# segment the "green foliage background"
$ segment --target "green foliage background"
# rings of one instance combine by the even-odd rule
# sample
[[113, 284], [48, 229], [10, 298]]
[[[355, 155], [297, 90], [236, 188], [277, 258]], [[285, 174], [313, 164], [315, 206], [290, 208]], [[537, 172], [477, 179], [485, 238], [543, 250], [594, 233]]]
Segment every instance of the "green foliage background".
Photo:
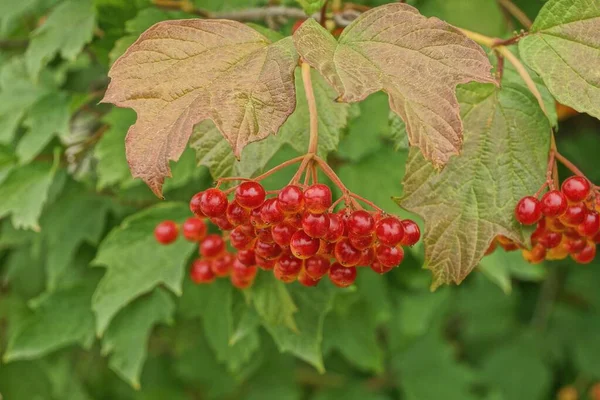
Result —
[[[142, 182], [132, 180], [125, 160], [124, 137], [136, 114], [98, 103], [107, 84], [107, 69], [144, 29], [163, 19], [194, 17], [183, 12], [159, 10], [147, 0], [3, 0], [0, 5], [0, 349], [0, 393], [3, 400], [166, 399], [286, 399], [529, 400], [554, 398], [562, 387], [573, 385], [585, 399], [588, 388], [600, 379], [600, 261], [586, 267], [567, 261], [530, 266], [518, 255], [498, 251], [485, 259], [462, 285], [430, 292], [431, 274], [423, 269], [423, 250], [417, 246], [401, 267], [383, 277], [370, 273], [360, 274], [356, 286], [342, 291], [322, 282], [317, 289], [281, 285], [262, 274], [251, 291], [240, 293], [223, 280], [205, 288], [192, 285], [185, 274], [194, 247], [181, 240], [171, 247], [156, 246], [151, 235], [156, 222], [167, 218], [182, 220], [189, 214], [185, 203], [194, 193], [213, 184], [208, 167], [213, 174], [233, 173], [250, 174], [293, 156], [304, 148], [307, 116], [299, 93], [299, 110], [284, 127], [280, 138], [253, 144], [239, 165], [234, 163], [218, 135], [195, 135], [165, 186], [166, 203], [157, 200]], [[328, 102], [333, 96], [316, 78], [317, 101], [322, 103], [321, 132], [326, 132], [321, 149], [348, 187], [394, 213], [404, 214], [390, 197], [400, 196], [407, 152], [383, 94], [374, 95], [357, 105], [347, 106]], [[490, 36], [507, 37], [520, 26], [493, 0], [413, 0], [422, 13]], [[598, 183], [599, 126], [597, 120], [581, 115], [559, 123], [558, 148]], [[195, 0], [195, 6], [214, 12], [266, 5], [264, 0]], [[544, 2], [540, 0], [515, 1], [533, 20]], [[293, 171], [285, 171], [266, 182], [273, 189], [287, 183]], [[375, 6], [389, 1], [365, 0], [358, 3]], [[287, 36], [293, 20], [280, 29]], [[304, 0], [308, 8], [320, 2]], [[227, 162], [213, 163], [217, 155]]]

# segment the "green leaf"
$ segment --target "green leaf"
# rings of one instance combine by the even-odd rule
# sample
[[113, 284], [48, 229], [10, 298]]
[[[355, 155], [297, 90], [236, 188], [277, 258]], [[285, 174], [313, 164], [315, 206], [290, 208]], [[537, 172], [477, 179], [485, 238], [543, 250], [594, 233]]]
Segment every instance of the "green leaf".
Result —
[[0, 198], [0, 218], [10, 214], [12, 215], [12, 223], [17, 228], [22, 228], [39, 230], [38, 221], [47, 198], [49, 188], [53, 180], [57, 166], [49, 163], [45, 163], [39, 162], [26, 165], [13, 169], [6, 178], [0, 185], [0, 192], [4, 194]]
[[426, 222], [424, 238], [426, 265], [433, 273], [433, 288], [445, 283], [460, 283], [480, 261], [495, 235], [502, 234], [522, 243], [526, 241], [527, 231], [514, 219], [513, 210], [519, 199], [538, 190], [544, 180], [549, 146], [550, 125], [535, 99], [525, 87], [505, 82], [501, 90], [491, 85], [470, 84], [459, 89], [462, 114], [465, 127], [465, 141], [463, 154], [451, 160], [444, 170], [437, 172], [417, 151], [411, 151], [404, 180], [404, 198], [400, 200], [402, 206], [422, 216]]
[[0, 185], [16, 165], [17, 164], [17, 160], [15, 155], [8, 147], [0, 145]]
[[247, 295], [263, 322], [271, 326], [283, 325], [293, 331], [298, 331], [294, 316], [299, 311], [291, 296], [286, 285], [274, 278], [273, 274], [259, 274], [253, 286], [247, 291]]
[[41, 68], [49, 62], [56, 54], [60, 53], [62, 57], [68, 60], [73, 60], [82, 50], [84, 46], [92, 40], [95, 26], [95, 12], [92, 0], [66, 0], [52, 10], [44, 24], [32, 33], [31, 41], [25, 53], [27, 70], [32, 77], [37, 77]]
[[30, 318], [23, 322], [10, 338], [7, 348], [2, 360], [7, 361], [38, 358], [56, 350], [76, 343], [88, 349], [94, 341], [94, 317], [90, 307], [91, 297], [94, 291], [97, 280], [89, 277], [79, 285], [57, 291], [45, 298], [34, 311]]
[[[293, 113], [282, 126], [276, 136], [272, 135], [261, 141], [249, 144], [242, 152], [241, 160], [237, 162], [228, 144], [211, 121], [205, 121], [196, 126], [189, 145], [197, 152], [198, 164], [207, 166], [214, 178], [230, 175], [249, 177], [254, 175], [265, 167], [268, 162], [283, 145], [288, 144], [300, 152], [304, 153], [308, 146], [309, 137], [307, 128], [309, 124], [309, 112], [300, 71], [296, 70], [295, 76], [296, 98], [296, 107]], [[349, 115], [349, 105], [335, 102], [336, 93], [316, 71], [312, 71], [311, 77], [315, 98], [319, 112], [319, 146], [318, 151], [321, 156], [325, 156], [337, 148], [341, 130], [346, 126]]]
[[168, 246], [159, 245], [154, 239], [153, 232], [156, 225], [165, 220], [184, 221], [190, 214], [188, 205], [179, 203], [163, 203], [135, 214], [127, 218], [102, 241], [93, 264], [105, 266], [107, 270], [92, 298], [92, 307], [96, 315], [97, 332], [100, 336], [106, 329], [111, 320], [119, 310], [136, 298], [162, 284], [177, 294], [181, 295], [181, 284], [185, 264], [194, 247], [193, 243], [187, 242], [181, 238], [176, 242]]
[[503, 14], [502, 6], [496, 1], [481, 0], [477, 1], [451, 0], [428, 0], [418, 7], [420, 12], [427, 17], [434, 16], [453, 25], [493, 37], [502, 37], [507, 31], [507, 26], [505, 17]]
[[301, 6], [308, 15], [310, 15], [319, 12], [324, 5], [326, 4], [327, 0], [296, 0]]
[[427, 292], [405, 293], [399, 296], [392, 320], [392, 325], [397, 333], [402, 335], [402, 337], [413, 338], [421, 336], [432, 330], [435, 322], [439, 317], [446, 310], [451, 297], [449, 290], [445, 289], [435, 292], [434, 294]]
[[171, 324], [175, 305], [170, 295], [162, 289], [158, 288], [146, 296], [137, 299], [117, 314], [104, 334], [102, 341], [102, 354], [109, 357], [109, 367], [136, 389], [140, 388], [140, 377], [146, 357], [147, 345], [153, 326], [162, 323]]
[[28, 163], [43, 150], [46, 145], [51, 141], [55, 134], [62, 136], [68, 135], [70, 115], [68, 96], [62, 92], [54, 92], [47, 95], [31, 107], [23, 124], [28, 128], [25, 134], [19, 142], [16, 151], [17, 156], [22, 164]]
[[343, 387], [339, 388], [324, 389], [317, 392], [315, 396], [310, 399], [313, 400], [390, 400], [393, 398], [380, 391], [377, 392], [373, 389], [366, 388], [366, 385], [361, 385], [355, 382], [351, 382]]
[[519, 50], [524, 61], [541, 76], [550, 91], [558, 101], [581, 112], [585, 112], [600, 119], [600, 88], [596, 66], [600, 64], [600, 8], [596, 1], [580, 0], [550, 0], [544, 5], [534, 22], [529, 34], [519, 42]]
[[495, 250], [492, 254], [485, 257], [481, 260], [478, 269], [486, 275], [490, 280], [496, 284], [508, 295], [512, 289], [512, 283], [511, 278], [515, 277], [522, 280], [531, 281], [542, 281], [546, 276], [548, 266], [543, 264], [532, 264], [527, 262], [519, 251], [515, 252], [507, 252], [500, 248]]
[[4, 365], [0, 369], [0, 386], [2, 389], [2, 395], [5, 400], [52, 400], [50, 396], [51, 390], [51, 385], [42, 366], [40, 363], [28, 362], [17, 362]]

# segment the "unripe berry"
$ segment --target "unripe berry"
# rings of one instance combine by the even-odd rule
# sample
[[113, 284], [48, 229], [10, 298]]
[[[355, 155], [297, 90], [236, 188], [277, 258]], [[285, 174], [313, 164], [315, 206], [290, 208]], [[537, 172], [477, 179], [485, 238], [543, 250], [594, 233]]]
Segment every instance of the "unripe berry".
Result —
[[173, 221], [168, 220], [162, 222], [157, 225], [154, 231], [154, 235], [156, 240], [160, 243], [165, 245], [173, 243], [177, 239], [178, 233], [178, 228], [177, 224]]
[[387, 246], [383, 245], [378, 245], [375, 250], [375, 254], [378, 262], [386, 267], [393, 267], [399, 265], [403, 261], [404, 257], [404, 252], [401, 246], [398, 245], [394, 247]]
[[535, 197], [531, 196], [526, 196], [520, 200], [517, 204], [515, 208], [515, 214], [517, 221], [524, 225], [532, 225], [536, 223], [541, 219], [542, 215], [541, 206], [539, 201]]
[[304, 199], [303, 190], [299, 186], [293, 185], [288, 185], [283, 188], [279, 193], [277, 198], [282, 211], [289, 214], [292, 213], [297, 213], [301, 211], [304, 207]]
[[241, 206], [235, 201], [232, 201], [228, 206], [226, 212], [226, 216], [228, 220], [233, 226], [237, 226], [245, 224], [250, 221], [250, 210]]
[[252, 181], [247, 181], [242, 183], [236, 188], [235, 195], [235, 199], [237, 203], [243, 207], [250, 209], [255, 209], [262, 205], [266, 197], [266, 193], [263, 187], [259, 183]]
[[256, 245], [255, 243], [254, 250], [256, 255], [268, 260], [277, 258], [281, 254], [282, 250], [280, 246], [275, 243], [271, 243], [260, 241], [262, 240], [257, 240]]
[[289, 222], [285, 221], [281, 223], [276, 225], [271, 228], [271, 234], [273, 239], [275, 243], [282, 247], [289, 247], [292, 235], [299, 229], [294, 228]]
[[312, 287], [316, 286], [319, 282], [320, 280], [318, 279], [316, 280], [309, 276], [305, 270], [302, 270], [299, 274], [297, 278], [298, 282], [302, 285], [306, 287]]
[[312, 257], [305, 260], [305, 270], [308, 275], [313, 279], [317, 280], [324, 276], [328, 271], [330, 267], [330, 263], [329, 259], [323, 256], [318, 255]]
[[212, 270], [209, 262], [201, 259], [197, 259], [193, 261], [190, 272], [190, 276], [193, 282], [197, 284], [210, 283], [215, 280], [215, 275]]
[[375, 223], [374, 219], [371, 214], [366, 211], [362, 210], [357, 210], [350, 214], [346, 223], [348, 230], [348, 236], [352, 235], [357, 236], [364, 236], [369, 235], [374, 232], [375, 227]]
[[541, 206], [541, 210], [543, 214], [547, 217], [557, 217], [562, 215], [566, 211], [568, 204], [567, 199], [561, 191], [553, 190], [548, 192], [543, 195], [540, 202]]
[[335, 213], [331, 213], [329, 216], [329, 226], [328, 231], [324, 238], [327, 242], [335, 242], [339, 241], [342, 237], [344, 233], [345, 228], [344, 226], [344, 222], [339, 214]]
[[334, 263], [331, 267], [329, 271], [329, 277], [331, 281], [334, 285], [338, 287], [343, 288], [347, 287], [353, 284], [356, 279], [357, 273], [356, 268], [352, 267], [345, 267], [338, 263]]
[[360, 260], [361, 256], [361, 251], [353, 247], [350, 242], [348, 238], [344, 238], [337, 242], [335, 246], [334, 253], [337, 262], [345, 267], [353, 267], [357, 265]]
[[403, 226], [401, 222], [398, 218], [392, 217], [388, 217], [380, 219], [376, 225], [375, 231], [377, 238], [381, 244], [389, 246], [394, 246], [400, 243], [404, 236], [404, 230]]
[[404, 246], [412, 246], [419, 241], [421, 236], [419, 226], [413, 221], [409, 219], [401, 221], [403, 226], [404, 234], [400, 244]]
[[225, 249], [225, 243], [221, 236], [214, 234], [210, 234], [203, 240], [200, 246], [200, 253], [204, 258], [209, 259], [217, 257], [223, 253]]
[[580, 235], [589, 237], [593, 237], [600, 229], [600, 218], [599, 214], [595, 211], [588, 211], [585, 216], [583, 222], [578, 226], [577, 230]]
[[316, 255], [320, 247], [320, 239], [309, 237], [304, 231], [300, 230], [292, 235], [290, 243], [290, 249], [293, 255], [298, 258], [302, 259], [306, 259]]
[[589, 181], [585, 178], [580, 176], [571, 176], [562, 183], [561, 189], [564, 194], [569, 201], [574, 202], [578, 202], [582, 201], [586, 199], [590, 192], [591, 188]]
[[327, 213], [317, 214], [307, 212], [303, 215], [302, 222], [302, 228], [306, 234], [314, 238], [322, 238], [326, 236], [329, 230], [329, 217]]
[[562, 260], [569, 256], [569, 252], [564, 245], [565, 244], [562, 244], [558, 246], [548, 250], [546, 253], [546, 259], [549, 260]]
[[231, 254], [225, 253], [224, 255], [211, 261], [211, 268], [216, 277], [223, 277], [228, 276], [231, 270], [234, 258]]
[[200, 201], [200, 208], [203, 214], [209, 217], [216, 217], [223, 216], [225, 213], [228, 205], [228, 201], [225, 193], [218, 189], [212, 188], [203, 192]]
[[279, 206], [277, 198], [266, 199], [261, 208], [261, 218], [264, 222], [266, 224], [270, 226], [281, 222], [285, 219], [285, 215]]
[[201, 208], [201, 199], [203, 192], [199, 192], [194, 195], [191, 199], [189, 204], [190, 210], [196, 217], [201, 218], [205, 218], [206, 216], [202, 213]]
[[242, 250], [238, 251], [236, 258], [242, 263], [247, 266], [251, 266], [256, 265], [256, 261], [255, 254], [254, 250], [250, 249], [246, 250]]
[[595, 257], [596, 253], [596, 244], [592, 242], [588, 242], [584, 248], [579, 252], [571, 255], [572, 259], [581, 264], [587, 264], [593, 261]]
[[318, 214], [327, 211], [332, 204], [332, 195], [331, 191], [327, 185], [321, 184], [312, 184], [304, 193], [305, 209], [309, 212]]

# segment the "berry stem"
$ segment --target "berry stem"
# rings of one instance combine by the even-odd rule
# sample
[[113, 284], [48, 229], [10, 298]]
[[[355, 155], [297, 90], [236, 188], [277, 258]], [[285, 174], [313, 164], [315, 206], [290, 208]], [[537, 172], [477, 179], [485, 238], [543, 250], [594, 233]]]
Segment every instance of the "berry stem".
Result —
[[576, 175], [586, 178], [583, 172], [577, 168], [574, 164], [559, 153], [557, 151], [553, 151], [554, 155], [558, 161], [559, 161], [572, 172]]
[[517, 6], [513, 2], [509, 0], [498, 0], [498, 3], [516, 19], [522, 24], [525, 28], [530, 29], [532, 25], [532, 22], [526, 14]]
[[353, 207], [358, 209], [362, 209], [359, 203], [354, 199], [351, 191], [345, 186], [341, 180], [337, 175], [331, 168], [326, 161], [319, 157], [315, 155], [314, 160], [318, 165], [324, 173], [341, 191], [343, 195], [343, 199], [348, 203], [350, 203]]
[[365, 198], [356, 194], [357, 193], [351, 193], [350, 196], [368, 205], [376, 211], [385, 212], [382, 209], [372, 202]]
[[301, 68], [305, 92], [309, 109], [310, 123], [310, 137], [309, 141], [308, 154], [316, 154], [318, 147], [318, 112], [311, 79], [311, 66], [303, 61]]
[[308, 164], [314, 156], [313, 154], [309, 153], [301, 157], [302, 158], [302, 162], [294, 176], [292, 178], [290, 182], [290, 184], [297, 184], [299, 180], [306, 168]]
[[528, 32], [524, 31], [523, 31], [518, 34], [508, 39], [497, 39], [493, 47], [504, 46], [512, 45], [517, 43], [524, 37], [528, 35]]
[[318, 183], [318, 175], [316, 166], [313, 161], [310, 167], [312, 179], [312, 183], [314, 184]]
[[328, 211], [330, 213], [334, 212], [335, 208], [340, 202], [344, 200], [344, 197], [339, 197], [331, 206]]

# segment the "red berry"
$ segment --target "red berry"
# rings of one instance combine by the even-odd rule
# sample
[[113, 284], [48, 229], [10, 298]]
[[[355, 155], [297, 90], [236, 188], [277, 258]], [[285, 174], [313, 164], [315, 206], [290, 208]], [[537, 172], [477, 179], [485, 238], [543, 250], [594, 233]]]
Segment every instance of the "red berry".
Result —
[[263, 258], [259, 256], [255, 256], [256, 261], [256, 265], [260, 268], [264, 270], [272, 270], [277, 262], [277, 258], [269, 260]]
[[322, 238], [328, 234], [329, 228], [329, 217], [327, 213], [317, 214], [307, 212], [303, 215], [302, 222], [302, 228], [306, 234], [314, 238]]
[[401, 241], [401, 245], [406, 246], [412, 246], [417, 243], [420, 239], [420, 230], [418, 225], [413, 221], [409, 219], [401, 221], [403, 226], [404, 234], [403, 238]]
[[247, 230], [244, 226], [240, 226], [233, 229], [230, 233], [229, 239], [232, 247], [236, 249], [241, 250], [251, 248], [254, 244], [255, 237], [248, 234]]
[[302, 270], [299, 274], [297, 278], [298, 282], [304, 286], [307, 287], [313, 287], [317, 285], [319, 283], [320, 279], [314, 279], [304, 270]]
[[581, 224], [585, 220], [586, 214], [586, 208], [581, 202], [576, 204], [572, 204], [568, 206], [566, 211], [564, 215], [560, 217], [560, 221], [566, 225], [575, 226]]
[[273, 239], [275, 243], [282, 247], [289, 247], [292, 235], [299, 229], [294, 228], [289, 222], [285, 221], [281, 223], [276, 225], [271, 228], [271, 234]]
[[382, 244], [389, 246], [394, 246], [400, 243], [404, 236], [404, 229], [402, 223], [398, 218], [392, 217], [387, 217], [380, 220], [376, 225], [375, 231], [378, 240]]
[[236, 188], [235, 195], [235, 199], [237, 203], [243, 207], [250, 209], [254, 209], [262, 205], [266, 197], [266, 193], [263, 187], [259, 183], [252, 181], [247, 181], [242, 183]]
[[264, 242], [270, 243], [274, 243], [274, 240], [272, 236], [271, 229], [269, 228], [262, 228], [256, 230], [256, 235], [258, 239]]
[[262, 218], [261, 213], [261, 207], [254, 209], [251, 211], [251, 215], [250, 220], [252, 226], [258, 229], [263, 228], [265, 228], [269, 226], [269, 224], [265, 222]]
[[271, 198], [264, 202], [261, 208], [261, 218], [265, 224], [270, 225], [277, 224], [281, 222], [285, 219], [285, 215], [279, 206], [277, 198]]
[[366, 211], [362, 210], [357, 210], [350, 214], [346, 223], [348, 230], [348, 236], [352, 235], [357, 236], [364, 236], [369, 235], [374, 232], [375, 225], [375, 221], [371, 214]]
[[292, 235], [290, 243], [290, 247], [291, 251], [295, 257], [302, 259], [310, 258], [318, 253], [320, 246], [320, 239], [309, 237], [304, 231], [300, 230]]
[[307, 188], [304, 194], [305, 207], [306, 211], [317, 214], [327, 211], [332, 204], [332, 195], [331, 191], [327, 185], [321, 184], [315, 184]]
[[539, 237], [538, 242], [547, 249], [551, 249], [556, 247], [560, 245], [563, 236], [560, 232], [544, 231]]
[[318, 255], [307, 259], [305, 262], [305, 270], [308, 275], [313, 279], [317, 280], [324, 276], [328, 271], [330, 267], [330, 263], [329, 259], [323, 256]]
[[329, 226], [328, 231], [324, 238], [327, 242], [336, 242], [342, 238], [345, 229], [344, 222], [339, 214], [335, 213], [330, 213], [332, 214], [328, 214], [329, 218]]
[[228, 276], [231, 270], [234, 259], [232, 255], [226, 252], [223, 256], [212, 260], [211, 264], [211, 268], [216, 277], [223, 277]]
[[230, 276], [230, 280], [233, 286], [239, 289], [246, 289], [253, 285], [253, 281], [252, 279], [248, 280], [243, 279], [236, 275], [232, 274]]
[[168, 220], [162, 222], [157, 225], [154, 231], [154, 235], [156, 240], [160, 243], [165, 245], [172, 243], [177, 239], [178, 233], [178, 228], [177, 224], [173, 221]]
[[394, 266], [385, 266], [379, 262], [375, 261], [370, 266], [371, 269], [375, 272], [380, 274], [384, 274], [390, 271], [396, 267]]
[[349, 235], [348, 238], [352, 246], [357, 249], [361, 251], [371, 247], [374, 243], [376, 238], [372, 235], [363, 236], [359, 236]]
[[593, 261], [595, 257], [596, 253], [596, 243], [588, 242], [584, 248], [579, 252], [570, 256], [577, 262], [581, 264], [587, 264]]
[[279, 203], [280, 208], [286, 213], [298, 213], [303, 209], [304, 205], [304, 197], [302, 189], [300, 187], [293, 185], [288, 185], [283, 188], [279, 193], [277, 198]]
[[393, 247], [382, 245], [376, 246], [375, 252], [377, 260], [379, 263], [386, 267], [393, 267], [399, 265], [402, 261], [404, 257], [404, 252], [401, 246], [397, 246]]
[[591, 188], [589, 181], [585, 178], [580, 176], [571, 176], [562, 183], [561, 189], [564, 194], [569, 201], [574, 202], [578, 202], [582, 201], [586, 199], [590, 192]]
[[334, 253], [337, 262], [345, 267], [353, 267], [357, 265], [360, 260], [361, 256], [361, 251], [353, 247], [350, 242], [348, 238], [344, 238], [337, 242], [335, 246]]
[[207, 226], [203, 220], [195, 217], [189, 218], [183, 223], [182, 227], [183, 237], [189, 241], [196, 242], [201, 241], [206, 236], [207, 232]]
[[302, 214], [292, 214], [285, 219], [285, 221], [297, 229], [301, 229], [302, 227]]
[[553, 190], [548, 192], [543, 195], [540, 202], [541, 206], [541, 210], [544, 215], [548, 217], [557, 217], [562, 215], [566, 211], [568, 204], [567, 199], [561, 191]]
[[208, 283], [212, 283], [215, 279], [215, 275], [211, 268], [210, 262], [201, 259], [197, 259], [193, 261], [190, 272], [190, 276], [193, 282], [197, 284]]
[[200, 253], [204, 258], [209, 259], [214, 258], [220, 255], [224, 252], [225, 248], [225, 243], [221, 236], [214, 234], [210, 234], [204, 239], [200, 245]]
[[524, 249], [522, 252], [523, 258], [530, 263], [535, 264], [542, 262], [546, 256], [546, 249], [542, 244], [537, 244], [530, 250]]
[[204, 218], [206, 217], [201, 210], [201, 199], [203, 192], [198, 192], [200, 193], [197, 193], [191, 198], [189, 206], [192, 213], [199, 218]]
[[599, 214], [595, 211], [588, 211], [585, 216], [583, 222], [578, 226], [577, 230], [580, 235], [589, 237], [593, 237], [600, 229], [600, 218]]
[[376, 260], [374, 248], [370, 247], [361, 251], [361, 257], [359, 261], [358, 266], [367, 266], [372, 265]]
[[302, 268], [303, 262], [302, 260], [297, 258], [290, 254], [283, 254], [278, 260], [275, 266], [275, 270], [279, 270], [283, 276], [292, 276], [296, 278]]
[[255, 252], [251, 249], [246, 249], [248, 250], [242, 250], [238, 251], [236, 258], [245, 265], [248, 266], [252, 266], [256, 264]]
[[566, 250], [571, 254], [579, 253], [580, 252], [586, 247], [587, 243], [587, 241], [583, 238], [580, 237], [576, 238], [570, 238], [566, 240], [565, 245]]
[[255, 243], [254, 250], [256, 255], [268, 260], [277, 258], [281, 254], [282, 250], [280, 246], [275, 243], [271, 243], [260, 241], [262, 240], [257, 240], [256, 245]]
[[228, 220], [233, 226], [237, 226], [245, 224], [250, 221], [250, 210], [241, 206], [235, 201], [232, 201], [228, 206], [226, 212], [226, 216]]
[[243, 280], [253, 280], [257, 273], [257, 268], [255, 265], [249, 266], [243, 263], [237, 258], [233, 262], [231, 273], [239, 278]]
[[210, 220], [213, 224], [220, 228], [223, 231], [229, 231], [234, 229], [235, 227], [227, 218], [224, 214], [220, 216], [216, 217], [211, 217]]
[[225, 213], [228, 205], [228, 201], [226, 196], [224, 192], [218, 189], [212, 188], [203, 192], [200, 201], [200, 208], [203, 214], [209, 217], [214, 217], [223, 216]]
[[538, 222], [542, 218], [542, 213], [540, 203], [534, 196], [528, 196], [521, 199], [517, 204], [515, 209], [515, 213], [517, 221], [525, 225], [532, 225]]
[[347, 287], [354, 283], [356, 279], [357, 273], [356, 268], [352, 267], [345, 267], [338, 263], [334, 263], [331, 267], [329, 271], [329, 277], [331, 281], [334, 285], [338, 287], [343, 288]]

